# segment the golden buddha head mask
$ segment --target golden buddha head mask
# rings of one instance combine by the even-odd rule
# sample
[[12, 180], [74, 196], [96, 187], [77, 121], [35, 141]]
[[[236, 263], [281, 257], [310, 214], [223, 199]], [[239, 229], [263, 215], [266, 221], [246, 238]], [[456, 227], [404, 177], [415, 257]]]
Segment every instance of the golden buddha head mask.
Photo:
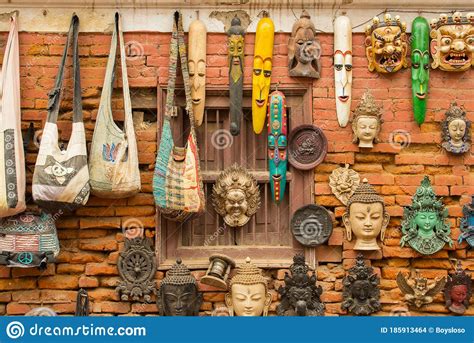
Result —
[[268, 291], [268, 286], [267, 281], [263, 275], [261, 270], [251, 263], [251, 259], [247, 257], [245, 264], [238, 268], [235, 276], [231, 279], [229, 287], [230, 292], [226, 294], [225, 299], [226, 304], [229, 309], [230, 316], [267, 316], [269, 307], [271, 303], [271, 295]]
[[382, 111], [380, 107], [376, 105], [374, 98], [369, 91], [366, 91], [362, 97], [360, 102], [355, 109], [352, 121], [353, 137], [353, 143], [358, 143], [359, 147], [368, 148], [372, 148], [374, 143], [378, 143], [378, 136], [383, 122], [382, 118]]
[[374, 17], [371, 24], [367, 25], [366, 30], [366, 38], [365, 42], [366, 48], [366, 53], [369, 63], [369, 71], [375, 71], [382, 73], [393, 73], [408, 66], [407, 58], [408, 47], [406, 33], [406, 23], [401, 22], [399, 16], [395, 16], [393, 21], [390, 14], [386, 13], [382, 22], [378, 17]]
[[225, 223], [232, 227], [239, 227], [245, 225], [256, 212], [260, 205], [260, 191], [255, 179], [243, 168], [235, 164], [222, 172], [218, 178], [213, 188], [212, 200], [217, 213], [223, 217]]

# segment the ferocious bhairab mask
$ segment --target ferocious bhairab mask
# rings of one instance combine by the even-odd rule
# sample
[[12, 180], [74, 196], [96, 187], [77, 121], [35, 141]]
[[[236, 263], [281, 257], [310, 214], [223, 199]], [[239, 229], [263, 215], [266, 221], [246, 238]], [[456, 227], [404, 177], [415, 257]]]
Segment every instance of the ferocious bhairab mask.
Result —
[[199, 20], [195, 20], [190, 24], [189, 31], [189, 39], [188, 58], [189, 74], [191, 86], [191, 94], [194, 117], [195, 117], [196, 126], [200, 126], [203, 120], [205, 103], [206, 71], [206, 28], [203, 22]]
[[230, 316], [267, 316], [269, 307], [272, 299], [271, 295], [268, 291], [268, 286], [267, 281], [263, 275], [261, 270], [251, 263], [251, 259], [247, 257], [245, 264], [238, 268], [236, 274], [231, 280], [229, 286], [229, 292], [225, 296], [225, 301], [228, 308]]
[[442, 146], [446, 151], [457, 154], [465, 153], [471, 149], [471, 135], [470, 131], [471, 123], [466, 117], [466, 112], [454, 102], [445, 114], [447, 118], [441, 123], [442, 129], [442, 135], [443, 141]]
[[286, 102], [284, 94], [279, 91], [275, 91], [270, 94], [268, 113], [268, 154], [270, 177], [270, 184], [273, 198], [276, 203], [279, 203], [284, 197], [286, 185], [287, 159], [287, 123]]
[[230, 133], [235, 136], [239, 134], [241, 125], [242, 115], [243, 80], [244, 56], [244, 37], [245, 31], [241, 25], [241, 20], [237, 17], [233, 17], [230, 28], [227, 32], [228, 38], [229, 70], [230, 121]]
[[176, 263], [172, 267], [167, 273], [165, 278], [162, 281], [158, 292], [157, 303], [161, 316], [198, 316], [200, 307], [202, 303], [202, 293], [198, 292], [198, 287], [195, 279], [190, 273], [187, 267], [182, 263], [181, 259], [177, 259]]
[[305, 262], [304, 254], [298, 254], [293, 257], [294, 262], [290, 267], [291, 276], [285, 272], [285, 285], [280, 287], [278, 291], [281, 297], [281, 301], [277, 308], [277, 315], [282, 316], [319, 316], [324, 315], [324, 305], [321, 301], [320, 297], [322, 293], [322, 286], [316, 286], [316, 276], [314, 270], [311, 276], [308, 275], [309, 268]]
[[439, 19], [433, 19], [431, 23], [431, 33], [430, 31], [431, 42], [430, 49], [433, 60], [432, 67], [434, 69], [438, 68], [445, 71], [465, 71], [474, 66], [474, 13], [468, 13], [467, 16], [462, 16], [460, 12], [456, 12], [451, 16], [442, 13]]
[[454, 274], [448, 276], [448, 280], [445, 287], [444, 292], [446, 306], [451, 312], [455, 314], [460, 315], [464, 314], [468, 307], [469, 307], [470, 299], [472, 295], [473, 282], [470, 275], [466, 273], [466, 271], [462, 269], [461, 261], [458, 260]]
[[428, 304], [433, 302], [433, 297], [437, 295], [441, 291], [442, 291], [446, 283], [446, 279], [444, 277], [429, 284], [427, 278], [421, 277], [417, 270], [415, 272], [414, 278], [411, 280], [406, 279], [400, 271], [397, 277], [397, 283], [400, 289], [404, 295], [407, 304], [413, 307], [420, 308], [424, 305]]
[[429, 26], [427, 20], [422, 17], [416, 17], [412, 23], [411, 44], [411, 64], [412, 94], [414, 113], [414, 117], [417, 123], [420, 125], [424, 122], [426, 113], [426, 105], [429, 81], [429, 65], [430, 61], [429, 48]]
[[461, 233], [458, 238], [458, 242], [460, 245], [464, 239], [471, 247], [474, 247], [474, 195], [471, 199], [471, 204], [467, 204], [463, 206], [463, 217], [461, 220], [460, 227]]
[[406, 68], [408, 64], [406, 59], [408, 50], [406, 31], [406, 24], [401, 22], [399, 16], [396, 16], [394, 21], [389, 13], [385, 14], [383, 23], [378, 17], [373, 17], [373, 22], [366, 27], [366, 55], [369, 61], [369, 71], [375, 71], [382, 73], [392, 73], [396, 72], [402, 68]]
[[367, 90], [363, 95], [360, 102], [355, 109], [352, 121], [353, 139], [353, 143], [358, 143], [358, 146], [364, 148], [372, 148], [374, 143], [378, 143], [378, 135], [381, 129], [381, 124], [383, 123], [382, 116], [382, 109], [376, 105], [375, 100], [371, 93]]
[[267, 108], [268, 98], [270, 90], [272, 67], [272, 63], [274, 36], [274, 23], [265, 12], [266, 16], [261, 19], [258, 23], [256, 31], [253, 68], [252, 87], [252, 109], [253, 129], [256, 134], [260, 134], [263, 129], [265, 121]]
[[352, 78], [352, 29], [350, 19], [346, 16], [338, 16], [334, 23], [334, 65], [335, 85], [336, 107], [338, 122], [341, 127], [345, 127], [349, 121], [351, 104]]
[[304, 77], [319, 78], [321, 69], [320, 59], [321, 53], [321, 47], [319, 42], [316, 38], [316, 30], [309, 14], [304, 9], [299, 19], [294, 23], [291, 36], [288, 43], [289, 71], [289, 75], [295, 77]]
[[435, 253], [442, 249], [447, 242], [451, 248], [453, 244], [450, 234], [451, 233], [450, 224], [447, 220], [448, 215], [448, 211], [444, 206], [441, 200], [437, 198], [431, 186], [430, 179], [425, 176], [413, 197], [412, 205], [404, 208], [404, 213], [402, 223], [401, 222], [403, 235], [400, 242], [402, 247], [407, 244], [420, 253], [426, 255], [430, 255]]
[[346, 235], [349, 242], [352, 238], [352, 232], [356, 237], [356, 242], [353, 250], [381, 250], [377, 243], [377, 238], [380, 234], [381, 241], [383, 242], [386, 228], [389, 222], [390, 217], [385, 208], [384, 199], [379, 195], [376, 192], [365, 178], [349, 199], [347, 205], [347, 210], [343, 215], [343, 221], [346, 228]]
[[256, 212], [260, 205], [260, 193], [259, 188], [254, 177], [243, 168], [235, 164], [222, 172], [218, 178], [213, 188], [212, 200], [217, 213], [223, 217], [225, 223], [232, 227], [239, 227], [245, 225]]
[[380, 298], [380, 291], [378, 287], [380, 281], [378, 276], [374, 273], [373, 268], [365, 265], [363, 255], [359, 254], [356, 261], [356, 265], [350, 268], [348, 274], [343, 279], [343, 297], [344, 299], [341, 306], [342, 309], [347, 311], [356, 315], [368, 315], [381, 309]]

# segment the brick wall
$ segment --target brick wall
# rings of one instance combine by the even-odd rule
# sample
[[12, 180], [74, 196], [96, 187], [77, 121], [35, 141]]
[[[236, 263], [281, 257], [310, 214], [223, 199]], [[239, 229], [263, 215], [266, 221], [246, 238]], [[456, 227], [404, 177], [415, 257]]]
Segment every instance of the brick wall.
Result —
[[[370, 89], [384, 110], [381, 142], [368, 152], [361, 152], [351, 141], [351, 126], [341, 129], [336, 121], [332, 64], [332, 35], [320, 34], [320, 39], [323, 47], [322, 78], [313, 83], [314, 123], [323, 128], [328, 139], [328, 154], [324, 163], [317, 167], [315, 175], [316, 202], [335, 213], [336, 225], [328, 246], [321, 249], [318, 279], [324, 290], [323, 298], [328, 316], [344, 314], [340, 309], [342, 298], [342, 279], [346, 271], [354, 262], [353, 242], [344, 241], [341, 216], [345, 209], [331, 193], [328, 183], [328, 175], [340, 164], [349, 163], [384, 196], [391, 218], [382, 252], [365, 253], [381, 277], [381, 298], [383, 310], [377, 314], [389, 314], [393, 309], [404, 306], [395, 280], [397, 272], [419, 267], [421, 274], [431, 279], [446, 275], [451, 268], [448, 257], [461, 258], [470, 270], [474, 272], [474, 253], [466, 251], [465, 245], [443, 250], [432, 256], [422, 257], [409, 248], [399, 248], [402, 207], [411, 203], [411, 197], [424, 175], [429, 175], [438, 195], [442, 195], [449, 212], [453, 241], [458, 237], [462, 205], [468, 202], [474, 191], [474, 177], [470, 170], [474, 160], [471, 152], [459, 157], [447, 155], [440, 147], [440, 122], [452, 99], [464, 106], [473, 120], [474, 100], [470, 96], [474, 87], [473, 71], [459, 74], [431, 71], [428, 111], [425, 124], [418, 128], [412, 117], [410, 69], [404, 70], [392, 76], [368, 73], [362, 34], [353, 34], [353, 109], [365, 90]], [[62, 314], [73, 314], [77, 289], [82, 286], [90, 292], [93, 315], [144, 314], [157, 314], [156, 305], [120, 301], [115, 289], [119, 279], [116, 266], [119, 251], [123, 246], [122, 228], [130, 220], [142, 221], [149, 237], [154, 237], [155, 213], [151, 184], [156, 150], [156, 125], [137, 131], [142, 183], [142, 192], [132, 198], [113, 200], [91, 197], [86, 207], [77, 210], [74, 215], [62, 216], [57, 223], [62, 250], [56, 264], [48, 266], [45, 271], [0, 267], [0, 314], [21, 315], [42, 303]], [[65, 40], [64, 35], [50, 34], [20, 33], [22, 112], [25, 129], [33, 121], [37, 130], [43, 126], [46, 115], [47, 94], [53, 84]], [[170, 34], [146, 33], [127, 33], [124, 40], [137, 42], [138, 54], [127, 59], [129, 80], [133, 92], [166, 84]], [[91, 139], [109, 50], [110, 34], [80, 34], [81, 77], [84, 113], [87, 139]], [[227, 87], [227, 57], [224, 34], [208, 34], [208, 85]], [[280, 33], [275, 36], [273, 83], [280, 81], [282, 90], [287, 85], [312, 81], [292, 79], [287, 76], [287, 34]], [[71, 71], [67, 70], [65, 84], [67, 89], [63, 103], [65, 110], [58, 123], [63, 139], [69, 137], [71, 112]], [[201, 309], [203, 314], [223, 305], [224, 294], [204, 285], [204, 302]], [[276, 289], [283, 284], [284, 270], [267, 270], [274, 299], [271, 310], [274, 314], [277, 303]], [[245, 84], [250, 86], [254, 35], [246, 35]], [[410, 144], [402, 149], [390, 143], [390, 134], [397, 130], [409, 131]], [[422, 314], [448, 314], [443, 305], [443, 298], [440, 293]], [[29, 193], [37, 147], [31, 143], [27, 156]], [[117, 94], [112, 101], [117, 117], [123, 116], [121, 96]], [[0, 46], [2, 52], [8, 35], [0, 34]], [[198, 279], [205, 271], [193, 271]], [[474, 315], [474, 306], [465, 314]], [[163, 277], [163, 272], [157, 272], [157, 280]], [[422, 312], [410, 311], [414, 316]]]

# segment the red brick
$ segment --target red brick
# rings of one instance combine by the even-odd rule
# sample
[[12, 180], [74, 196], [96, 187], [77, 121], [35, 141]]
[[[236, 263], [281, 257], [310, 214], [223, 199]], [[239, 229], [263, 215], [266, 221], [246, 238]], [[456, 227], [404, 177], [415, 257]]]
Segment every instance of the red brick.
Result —
[[39, 278], [38, 283], [39, 288], [59, 289], [77, 289], [79, 276], [67, 275], [58, 275], [54, 276], [46, 277]]

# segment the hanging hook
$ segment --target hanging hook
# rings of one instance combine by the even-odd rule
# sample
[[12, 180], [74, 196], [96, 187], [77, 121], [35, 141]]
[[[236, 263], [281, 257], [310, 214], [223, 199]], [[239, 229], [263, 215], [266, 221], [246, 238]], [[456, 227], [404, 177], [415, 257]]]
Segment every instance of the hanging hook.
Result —
[[275, 86], [275, 91], [278, 91], [278, 87], [280, 86], [280, 82], [279, 80]]

